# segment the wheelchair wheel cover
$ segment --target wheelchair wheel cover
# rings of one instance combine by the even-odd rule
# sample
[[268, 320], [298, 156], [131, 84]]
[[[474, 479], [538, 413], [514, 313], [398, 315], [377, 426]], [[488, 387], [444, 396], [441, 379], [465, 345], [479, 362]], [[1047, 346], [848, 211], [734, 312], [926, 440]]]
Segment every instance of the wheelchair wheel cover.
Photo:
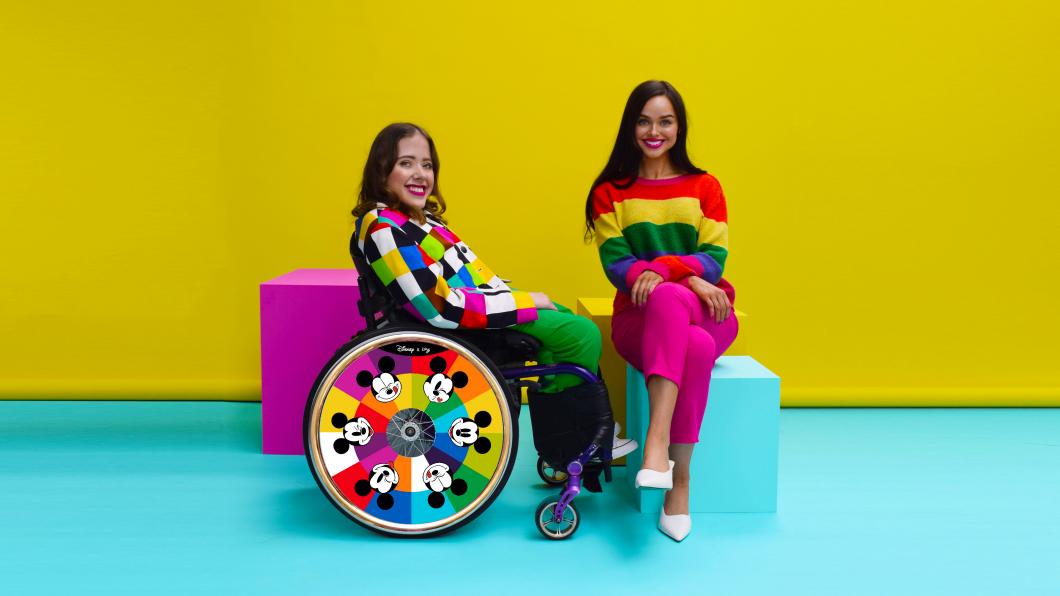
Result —
[[350, 518], [369, 529], [392, 536], [429, 536], [449, 531], [470, 521], [490, 504], [506, 482], [515, 458], [517, 432], [506, 388], [498, 369], [474, 348], [439, 333], [416, 328], [390, 328], [361, 336], [340, 350], [322, 372], [307, 403], [305, 422], [306, 455], [315, 478], [332, 503]]

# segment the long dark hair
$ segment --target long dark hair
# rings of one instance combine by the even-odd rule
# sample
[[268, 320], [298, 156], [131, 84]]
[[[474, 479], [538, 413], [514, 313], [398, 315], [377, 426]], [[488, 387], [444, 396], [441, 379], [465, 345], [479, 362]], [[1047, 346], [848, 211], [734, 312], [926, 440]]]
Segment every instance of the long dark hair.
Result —
[[687, 152], [686, 142], [688, 131], [688, 124], [684, 102], [678, 92], [670, 83], [660, 80], [649, 80], [640, 84], [631, 92], [624, 109], [615, 143], [607, 163], [603, 170], [594, 182], [587, 197], [585, 208], [586, 240], [591, 238], [595, 230], [593, 222], [593, 190], [609, 181], [619, 188], [627, 188], [635, 182], [643, 154], [635, 139], [635, 127], [644, 106], [652, 98], [664, 94], [673, 105], [678, 128], [678, 133], [675, 143], [668, 153], [672, 165], [683, 174], [699, 174], [705, 172], [692, 163]]
[[434, 189], [425, 206], [425, 211], [440, 222], [445, 223], [443, 216], [446, 205], [439, 187], [440, 163], [433, 139], [422, 127], [409, 123], [393, 123], [384, 128], [375, 138], [371, 146], [365, 166], [357, 203], [352, 211], [353, 217], [358, 218], [377, 207], [377, 203], [383, 203], [392, 209], [401, 209], [398, 198], [387, 189], [387, 179], [398, 160], [398, 145], [400, 140], [420, 134], [427, 139], [434, 172]]

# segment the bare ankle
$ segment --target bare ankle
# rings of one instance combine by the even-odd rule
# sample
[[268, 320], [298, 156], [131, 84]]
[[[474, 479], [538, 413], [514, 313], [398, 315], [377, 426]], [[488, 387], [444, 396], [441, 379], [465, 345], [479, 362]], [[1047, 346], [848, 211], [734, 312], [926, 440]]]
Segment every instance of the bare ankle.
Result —
[[669, 470], [669, 463], [668, 458], [664, 455], [658, 455], [661, 453], [665, 454], [665, 451], [653, 452], [646, 451], [644, 459], [641, 467], [662, 472], [665, 472]]
[[687, 491], [683, 491], [676, 487], [666, 492], [664, 499], [664, 512], [668, 515], [678, 515], [689, 513], [688, 495]]

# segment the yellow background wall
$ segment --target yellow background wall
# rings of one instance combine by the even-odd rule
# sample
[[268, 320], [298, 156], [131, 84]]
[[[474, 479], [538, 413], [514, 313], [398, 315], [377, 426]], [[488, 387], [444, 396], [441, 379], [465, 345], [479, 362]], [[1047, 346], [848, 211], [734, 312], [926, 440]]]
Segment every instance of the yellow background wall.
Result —
[[401, 119], [424, 124], [441, 149], [442, 181], [456, 230], [502, 274], [573, 306], [577, 297], [611, 293], [592, 250], [581, 242], [581, 213], [588, 186], [606, 160], [625, 98], [635, 84], [647, 78], [667, 78], [681, 90], [690, 109], [692, 158], [721, 179], [730, 201], [731, 256], [728, 275], [739, 289], [738, 305], [754, 317], [754, 354], [783, 378], [786, 404], [893, 398], [929, 403], [978, 399], [1003, 403], [1060, 403], [1058, 285], [1060, 245], [1060, 49], [1057, 6], [1050, 2], [671, 2], [541, 3], [229, 2], [4, 2], [0, 6], [0, 190], [4, 212], [0, 216], [0, 395], [7, 397], [257, 397], [257, 284], [297, 267], [347, 267], [348, 214], [371, 139], [384, 124]]

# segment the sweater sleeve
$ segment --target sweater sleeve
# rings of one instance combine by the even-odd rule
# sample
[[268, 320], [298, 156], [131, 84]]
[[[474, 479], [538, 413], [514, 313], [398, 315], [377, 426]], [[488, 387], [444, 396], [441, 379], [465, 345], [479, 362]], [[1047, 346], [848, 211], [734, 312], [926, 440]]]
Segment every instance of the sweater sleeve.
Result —
[[628, 240], [623, 235], [612, 200], [598, 186], [593, 192], [593, 221], [595, 229], [595, 237], [601, 262], [607, 277], [619, 292], [629, 293], [637, 278], [645, 271], [654, 271], [665, 278], [669, 271], [664, 263], [642, 260], [634, 254]]
[[535, 320], [538, 315], [531, 296], [528, 292], [513, 291], [505, 287], [451, 287], [442, 275], [443, 265], [432, 258], [396, 224], [370, 212], [357, 224], [358, 243], [366, 261], [394, 299], [414, 315], [435, 327], [451, 329], [458, 328], [502, 328]]
[[690, 276], [698, 276], [715, 285], [721, 280], [728, 253], [728, 239], [727, 210], [724, 194], [718, 182], [711, 177], [701, 199], [702, 216], [697, 227], [697, 244], [696, 251], [688, 255], [666, 255], [655, 258], [652, 262], [659, 265], [667, 271], [663, 276], [666, 281], [679, 281]]

